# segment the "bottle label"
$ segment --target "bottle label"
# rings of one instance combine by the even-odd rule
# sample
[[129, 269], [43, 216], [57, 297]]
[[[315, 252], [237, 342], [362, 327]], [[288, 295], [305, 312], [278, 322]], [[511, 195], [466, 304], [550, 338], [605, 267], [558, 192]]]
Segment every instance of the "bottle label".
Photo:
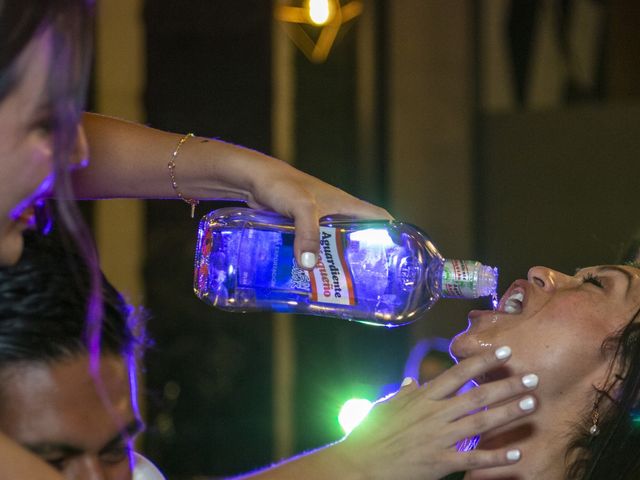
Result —
[[[237, 258], [238, 269], [237, 278], [239, 287], [266, 289], [274, 291], [304, 292], [309, 294], [312, 300], [319, 303], [346, 305], [355, 305], [355, 297], [352, 276], [345, 258], [345, 236], [342, 230], [326, 227], [321, 227], [320, 251], [316, 265], [311, 272], [300, 268], [295, 261], [293, 248], [294, 234], [254, 229], [247, 229], [242, 240], [246, 252]], [[234, 236], [234, 240], [239, 241], [241, 236]], [[238, 247], [233, 247], [228, 250], [236, 251]]]
[[444, 263], [442, 277], [442, 296], [449, 298], [477, 298], [478, 263], [473, 261], [447, 259]]
[[247, 229], [243, 240], [244, 244], [244, 251], [237, 260], [239, 266], [237, 277], [239, 286], [251, 288], [264, 288], [272, 290], [309, 292], [311, 291], [308, 273], [296, 265], [293, 248], [294, 238], [293, 234], [254, 229]]
[[316, 265], [310, 275], [312, 300], [317, 302], [344, 305], [355, 305], [355, 297], [352, 277], [345, 258], [345, 240], [343, 231], [335, 228], [325, 227], [320, 227], [320, 254]]

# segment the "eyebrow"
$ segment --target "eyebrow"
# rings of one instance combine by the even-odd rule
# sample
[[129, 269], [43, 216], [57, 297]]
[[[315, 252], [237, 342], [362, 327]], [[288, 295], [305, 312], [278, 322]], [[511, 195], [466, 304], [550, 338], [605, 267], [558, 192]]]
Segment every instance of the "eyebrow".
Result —
[[50, 98], [46, 96], [42, 96], [42, 97], [38, 99], [34, 110], [37, 111], [44, 111], [53, 110], [54, 106], [54, 103]]
[[41, 99], [37, 105], [34, 108], [31, 113], [32, 118], [38, 119], [42, 117], [52, 115], [54, 110], [54, 106], [49, 99]]
[[105, 444], [105, 446], [100, 450], [100, 454], [101, 453], [111, 448], [119, 443], [123, 440], [131, 439], [143, 431], [145, 427], [144, 423], [139, 419], [136, 418], [131, 422], [122, 430]]
[[[27, 443], [22, 445], [32, 452], [40, 456], [44, 456], [56, 453], [66, 456], [72, 456], [82, 454], [85, 449], [67, 443], [49, 442], [32, 444]], [[106, 442], [104, 446], [100, 449], [99, 453], [103, 453], [121, 442], [123, 439], [127, 439], [135, 436], [144, 430], [145, 426], [143, 422], [139, 419], [134, 419], [117, 434]]]

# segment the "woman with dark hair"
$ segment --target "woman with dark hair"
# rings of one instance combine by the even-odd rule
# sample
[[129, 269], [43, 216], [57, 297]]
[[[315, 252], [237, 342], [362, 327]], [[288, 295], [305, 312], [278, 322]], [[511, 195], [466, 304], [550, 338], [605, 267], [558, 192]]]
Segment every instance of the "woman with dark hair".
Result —
[[391, 218], [385, 210], [371, 205], [267, 155], [216, 140], [173, 134], [118, 120], [90, 114], [82, 116], [91, 52], [92, 0], [0, 0], [0, 167], [2, 174], [0, 193], [0, 265], [14, 263], [21, 252], [21, 231], [33, 218], [33, 206], [55, 192], [61, 220], [90, 260], [94, 257], [72, 198], [138, 197], [143, 198], [180, 198], [194, 208], [199, 199], [243, 199], [252, 207], [268, 208], [294, 218], [297, 231], [295, 243], [296, 257], [303, 268], [313, 268], [319, 244], [318, 217], [333, 213], [375, 218]]
[[79, 122], [85, 93], [90, 59], [91, 32], [90, 7], [87, 2], [78, 0], [38, 1], [13, 2], [0, 0], [0, 167], [2, 171], [2, 187], [0, 191], [0, 265], [16, 263], [22, 248], [22, 232], [26, 226], [34, 221], [34, 206], [55, 191], [61, 219], [89, 260], [92, 255], [90, 245], [72, 200], [69, 169], [83, 164], [87, 157], [87, 140]]
[[474, 470], [458, 477], [468, 480], [505, 478], [522, 479], [541, 479], [628, 480], [640, 478], [640, 334], [640, 264], [585, 267], [571, 277], [544, 267], [531, 268], [527, 279], [514, 282], [504, 295], [497, 311], [473, 312], [469, 313], [469, 328], [454, 339], [450, 350], [459, 359], [474, 357], [493, 345], [507, 343], [513, 348], [514, 358], [505, 368], [496, 369], [475, 380], [480, 384], [533, 369], [539, 376], [540, 385], [536, 392], [540, 405], [535, 415], [487, 432], [480, 439], [478, 449], [495, 448], [517, 442], [523, 453], [519, 464], [498, 469]]

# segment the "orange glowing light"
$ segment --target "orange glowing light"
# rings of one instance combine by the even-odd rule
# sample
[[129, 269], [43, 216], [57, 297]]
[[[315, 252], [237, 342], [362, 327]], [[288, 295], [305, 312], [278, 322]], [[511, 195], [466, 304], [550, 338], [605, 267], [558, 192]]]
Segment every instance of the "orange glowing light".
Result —
[[337, 0], [305, 0], [304, 6], [296, 6], [280, 4], [275, 7], [275, 18], [282, 23], [291, 39], [310, 61], [320, 64], [326, 60], [340, 30], [343, 26], [361, 14], [363, 9], [362, 0], [353, 0], [343, 5]]

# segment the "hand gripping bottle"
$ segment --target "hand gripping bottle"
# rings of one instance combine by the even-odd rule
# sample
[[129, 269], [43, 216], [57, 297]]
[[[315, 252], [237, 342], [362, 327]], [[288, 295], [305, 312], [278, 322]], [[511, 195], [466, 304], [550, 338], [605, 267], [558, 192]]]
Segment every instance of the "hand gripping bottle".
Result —
[[388, 327], [400, 326], [414, 321], [440, 298], [473, 298], [496, 294], [498, 270], [473, 261], [444, 259], [426, 234], [412, 225], [395, 221], [376, 221], [339, 218], [324, 218], [320, 223], [321, 247], [316, 266], [310, 272], [298, 267], [293, 254], [294, 227], [291, 220], [273, 213], [243, 208], [230, 207], [216, 210], [203, 217], [199, 226], [195, 263], [194, 288], [196, 295], [205, 302], [224, 310], [240, 312], [267, 310], [343, 318]]

